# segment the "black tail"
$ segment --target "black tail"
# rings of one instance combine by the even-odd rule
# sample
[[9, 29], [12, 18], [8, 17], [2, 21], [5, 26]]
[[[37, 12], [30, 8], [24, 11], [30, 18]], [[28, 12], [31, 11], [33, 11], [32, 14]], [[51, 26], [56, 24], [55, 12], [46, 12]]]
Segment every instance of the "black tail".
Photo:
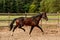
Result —
[[16, 18], [11, 22], [10, 27], [10, 32], [12, 30], [14, 22], [15, 22], [17, 18]]

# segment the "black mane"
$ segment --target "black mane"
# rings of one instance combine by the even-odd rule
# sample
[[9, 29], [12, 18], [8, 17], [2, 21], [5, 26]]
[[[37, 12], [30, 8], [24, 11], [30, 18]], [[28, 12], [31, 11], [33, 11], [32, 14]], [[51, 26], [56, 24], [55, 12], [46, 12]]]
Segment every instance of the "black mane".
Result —
[[38, 14], [38, 15], [31, 17], [34, 18], [35, 18], [41, 15], [41, 13]]

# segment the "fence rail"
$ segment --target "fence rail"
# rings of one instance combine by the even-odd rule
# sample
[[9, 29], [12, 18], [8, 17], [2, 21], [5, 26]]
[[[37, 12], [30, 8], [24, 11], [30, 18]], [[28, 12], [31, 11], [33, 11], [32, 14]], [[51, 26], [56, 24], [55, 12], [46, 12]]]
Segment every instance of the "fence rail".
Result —
[[[36, 15], [40, 13], [0, 13], [0, 15], [1, 15], [5, 16], [3, 15], [7, 16], [5, 15], [16, 16], [21, 15], [25, 15], [25, 14], [29, 16], [29, 15], [33, 15], [31, 16]], [[55, 16], [60, 15], [59, 13], [47, 13], [48, 16]]]
[[[24, 16], [24, 18], [26, 14], [28, 18], [29, 17], [34, 16], [39, 14], [37, 13], [25, 13], [27, 14], [23, 13], [0, 13], [0, 23], [1, 25], [0, 26], [5, 26], [9, 26], [10, 22], [15, 18], [17, 18], [15, 16], [19, 16], [19, 17]], [[41, 24], [44, 25], [42, 24], [48, 24], [46, 25], [53, 23], [56, 24], [54, 23], [59, 24], [60, 24], [60, 14], [58, 13], [49, 13], [51, 14], [47, 13], [48, 19], [49, 19], [48, 22], [49, 23], [45, 22], [47, 23], [43, 23], [46, 21], [42, 21]], [[15, 17], [12, 18], [9, 16], [13, 16]], [[5, 17], [6, 16], [8, 17]], [[3, 18], [4, 17], [6, 18]], [[3, 25], [3, 24], [4, 24], [5, 25]]]

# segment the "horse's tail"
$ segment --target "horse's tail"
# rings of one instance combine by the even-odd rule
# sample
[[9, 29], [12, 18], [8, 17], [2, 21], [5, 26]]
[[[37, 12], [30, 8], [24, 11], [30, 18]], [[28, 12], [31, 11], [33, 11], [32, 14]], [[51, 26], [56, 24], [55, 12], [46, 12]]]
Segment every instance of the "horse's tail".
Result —
[[12, 30], [14, 22], [15, 22], [17, 18], [16, 18], [11, 22], [10, 27], [10, 32]]

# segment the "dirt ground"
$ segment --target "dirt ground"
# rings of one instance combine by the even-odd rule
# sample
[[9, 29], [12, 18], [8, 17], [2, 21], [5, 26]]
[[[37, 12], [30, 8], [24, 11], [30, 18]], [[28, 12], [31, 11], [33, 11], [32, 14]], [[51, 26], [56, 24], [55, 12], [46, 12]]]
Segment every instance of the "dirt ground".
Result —
[[30, 27], [23, 27], [27, 30], [25, 32], [21, 29], [17, 28], [13, 34], [13, 36], [11, 36], [12, 32], [11, 30], [10, 32], [8, 27], [3, 27], [5, 28], [1, 28], [0, 31], [0, 40], [60, 40], [60, 27], [45, 27], [47, 28], [43, 27], [44, 33], [44, 34], [41, 32], [39, 28], [35, 27], [32, 32], [31, 35], [29, 35]]

